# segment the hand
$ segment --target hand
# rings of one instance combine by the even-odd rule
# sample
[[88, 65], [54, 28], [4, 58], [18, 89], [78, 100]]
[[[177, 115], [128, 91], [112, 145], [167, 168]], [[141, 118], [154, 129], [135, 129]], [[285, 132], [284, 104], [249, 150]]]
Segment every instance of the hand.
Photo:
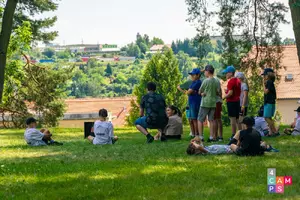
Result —
[[241, 108], [241, 113], [245, 114], [244, 113], [245, 111], [245, 107], [243, 105]]
[[201, 93], [201, 96], [205, 97], [206, 95], [206, 93]]

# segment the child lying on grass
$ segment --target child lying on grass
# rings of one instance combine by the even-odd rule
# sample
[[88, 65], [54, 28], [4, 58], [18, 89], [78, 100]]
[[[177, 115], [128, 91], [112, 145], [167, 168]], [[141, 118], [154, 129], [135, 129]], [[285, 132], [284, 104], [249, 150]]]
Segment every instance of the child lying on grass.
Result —
[[57, 142], [51, 139], [52, 135], [49, 130], [45, 129], [41, 129], [41, 131], [37, 130], [36, 127], [37, 126], [36, 119], [35, 119], [32, 117], [31, 117], [26, 120], [26, 122], [27, 128], [24, 135], [26, 141], [28, 145], [33, 146], [37, 146], [56, 145], [63, 145], [63, 143], [62, 143]]
[[197, 138], [192, 139], [187, 149], [187, 153], [188, 155], [201, 154], [229, 154], [234, 152], [231, 150], [229, 145], [216, 145], [204, 146], [200, 138], [199, 137], [195, 137]]
[[88, 140], [95, 145], [102, 145], [109, 144], [113, 144], [118, 140], [118, 136], [114, 136], [114, 132], [112, 123], [107, 121], [108, 113], [109, 112], [105, 109], [101, 109], [99, 112], [99, 120], [95, 121], [94, 126], [92, 129], [92, 133], [93, 131], [95, 135], [95, 137], [91, 136], [88, 136]]
[[247, 125], [247, 129], [243, 131], [238, 131], [234, 137], [228, 145], [216, 145], [204, 146], [202, 142], [199, 137], [197, 137], [191, 141], [187, 149], [187, 154], [191, 155], [196, 154], [226, 154], [235, 153], [238, 155], [261, 155], [264, 151], [273, 152], [279, 152], [271, 146], [266, 144], [265, 142], [261, 141], [261, 136], [256, 130], [252, 129], [254, 122], [254, 118], [250, 117], [245, 117], [243, 121], [244, 124]]

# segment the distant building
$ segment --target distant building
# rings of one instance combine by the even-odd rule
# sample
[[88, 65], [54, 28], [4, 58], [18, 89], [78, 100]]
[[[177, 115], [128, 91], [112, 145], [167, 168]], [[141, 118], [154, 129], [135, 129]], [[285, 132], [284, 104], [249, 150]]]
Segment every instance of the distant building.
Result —
[[162, 52], [164, 47], [172, 48], [171, 47], [171, 45], [170, 44], [167, 44], [163, 45], [154, 45], [151, 47], [149, 52], [146, 53], [150, 53], [153, 54]]
[[118, 48], [118, 46], [114, 44], [78, 44], [66, 45], [62, 46], [55, 44], [48, 44], [47, 43], [46, 48], [52, 48], [56, 51], [63, 51], [69, 48], [72, 53], [109, 53], [120, 52], [120, 48]]

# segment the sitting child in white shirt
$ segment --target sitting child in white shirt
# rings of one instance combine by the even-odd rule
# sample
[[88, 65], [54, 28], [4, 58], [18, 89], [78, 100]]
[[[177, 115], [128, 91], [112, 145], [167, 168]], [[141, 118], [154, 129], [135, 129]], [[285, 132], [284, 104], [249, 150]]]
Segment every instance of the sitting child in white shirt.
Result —
[[291, 128], [287, 129], [284, 130], [284, 133], [288, 135], [299, 136], [300, 134], [300, 108], [299, 106], [297, 110], [294, 111], [297, 112], [295, 120], [296, 121], [291, 124]]
[[106, 109], [101, 109], [99, 112], [99, 120], [95, 121], [94, 126], [92, 130], [93, 133], [94, 131], [95, 137], [91, 136], [88, 136], [88, 140], [95, 145], [102, 145], [109, 144], [113, 144], [118, 140], [118, 136], [114, 136], [114, 132], [112, 123], [111, 122], [107, 122], [108, 112]]
[[52, 135], [49, 130], [45, 129], [41, 129], [41, 131], [37, 130], [36, 127], [37, 126], [36, 119], [35, 119], [32, 117], [31, 117], [26, 120], [27, 129], [25, 130], [24, 137], [28, 145], [33, 146], [37, 146], [56, 145], [64, 145], [51, 139]]

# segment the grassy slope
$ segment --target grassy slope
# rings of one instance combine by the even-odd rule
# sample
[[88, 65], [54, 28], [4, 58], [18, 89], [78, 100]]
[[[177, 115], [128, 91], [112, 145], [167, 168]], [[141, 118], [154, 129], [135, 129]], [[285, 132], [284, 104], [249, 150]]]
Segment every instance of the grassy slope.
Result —
[[[94, 146], [83, 140], [81, 129], [55, 129], [56, 139], [66, 143], [61, 147], [40, 147], [34, 148], [26, 146], [23, 140], [23, 130], [0, 130], [0, 199], [143, 199], [300, 199], [300, 151], [300, 138], [284, 137], [267, 140], [280, 150], [280, 153], [269, 153], [262, 157], [238, 157], [234, 155], [208, 156], [188, 156], [184, 153], [188, 143], [187, 134], [182, 141], [170, 141], [166, 143], [155, 142], [149, 145], [145, 144], [145, 138], [133, 129], [117, 129], [116, 133], [120, 138], [117, 144], [112, 146]], [[293, 185], [285, 188], [285, 194], [267, 194], [267, 171], [267, 167], [277, 167], [277, 175], [293, 175]], [[226, 136], [229, 136], [229, 129], [226, 129]]]

